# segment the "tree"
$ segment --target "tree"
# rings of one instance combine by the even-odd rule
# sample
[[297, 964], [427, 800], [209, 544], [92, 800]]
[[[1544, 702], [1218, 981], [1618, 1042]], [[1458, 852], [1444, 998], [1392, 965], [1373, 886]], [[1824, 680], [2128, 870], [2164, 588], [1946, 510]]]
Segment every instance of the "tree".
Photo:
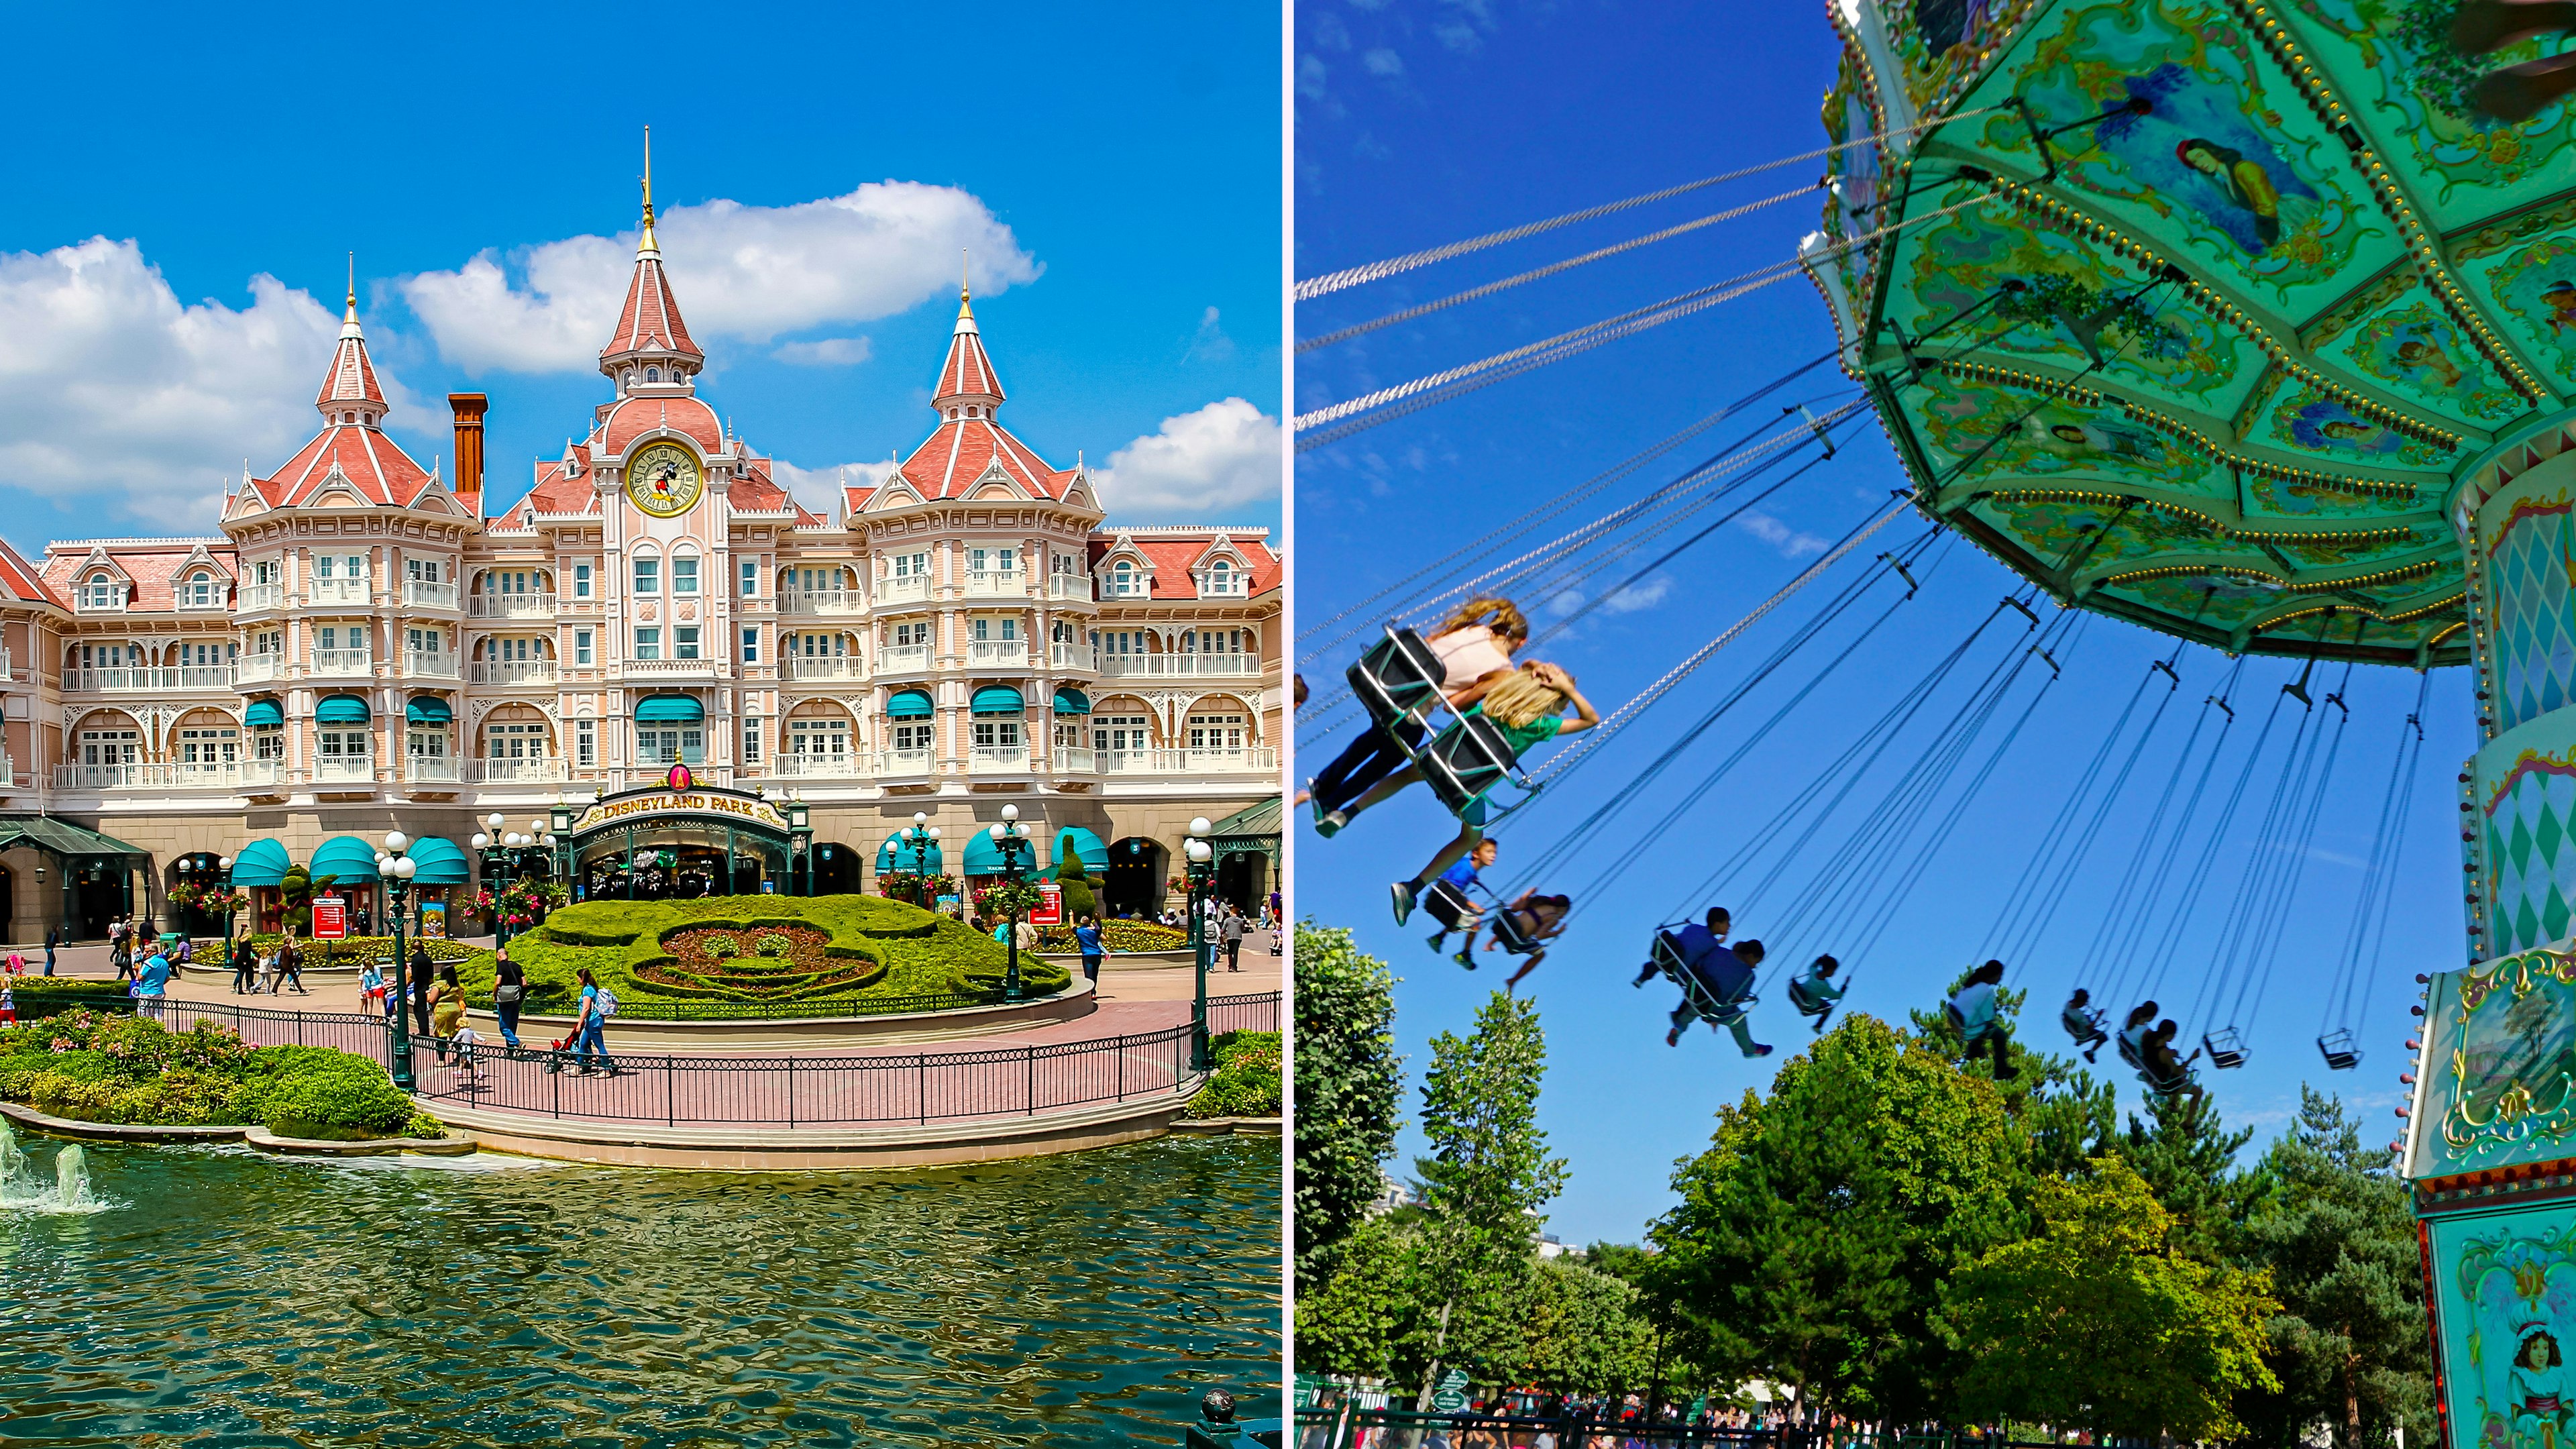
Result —
[[[2018, 1025], [2027, 992], [2000, 988], [1997, 994], [1998, 1018], [2008, 1030], [2007, 1054], [2018, 1075], [1994, 1084], [2007, 1110], [2029, 1141], [2029, 1168], [2036, 1175], [2063, 1177], [2079, 1172], [2088, 1158], [2113, 1149], [2120, 1125], [2114, 1084], [2097, 1081], [2073, 1059], [2035, 1050], [2026, 1043]], [[1965, 1055], [1964, 1037], [1945, 1012], [1938, 1009], [1909, 1012], [1916, 1039], [1956, 1061]], [[1982, 1069], [1972, 1062], [1964, 1070], [1992, 1081], [1990, 1065]], [[1953, 981], [1953, 992], [1965, 981]]]
[[1669, 1262], [1677, 1296], [1704, 1335], [1714, 1365], [1739, 1377], [1765, 1376], [1794, 1386], [1826, 1407], [1864, 1417], [1909, 1420], [1934, 1413], [1955, 1364], [1932, 1322], [1941, 1281], [1950, 1271], [2016, 1235], [2027, 1181], [2023, 1141], [1989, 1080], [1964, 1074], [1944, 1055], [1876, 1018], [1856, 1013], [1777, 1073], [1771, 1095], [1721, 1109], [1711, 1148], [1679, 1165], [1673, 1183], [1682, 1201], [1648, 1232]]
[[2175, 1246], [2207, 1262], [2219, 1262], [2232, 1253], [2236, 1227], [2248, 1214], [2259, 1187], [2258, 1180], [2234, 1167], [2237, 1152], [2254, 1136], [2251, 1127], [2232, 1131], [2223, 1126], [2214, 1105], [2177, 1098], [2150, 1098], [2147, 1121], [2132, 1114], [2117, 1153], [2147, 1182], [2159, 1203], [2176, 1218]]
[[2368, 1152], [2339, 1100], [2304, 1088], [2300, 1112], [2290, 1131], [2273, 1144], [2254, 1173], [2268, 1189], [2242, 1234], [2246, 1259], [2269, 1270], [2282, 1309], [2269, 1325], [2269, 1361], [2281, 1384], [2276, 1393], [2251, 1397], [2243, 1413], [2257, 1442], [2286, 1446], [2299, 1443], [2311, 1425], [2327, 1424], [2337, 1449], [2387, 1444], [2400, 1424], [2419, 1442], [2431, 1443], [2435, 1432], [2418, 1241], [2406, 1190], [2384, 1152]]
[[1526, 1340], [1518, 1380], [1569, 1391], [1608, 1392], [1639, 1387], [1650, 1379], [1652, 1362], [1649, 1325], [1637, 1314], [1639, 1292], [1622, 1278], [1566, 1257], [1540, 1260], [1529, 1297]]
[[2120, 1160], [2103, 1157], [2089, 1179], [2034, 1183], [2035, 1236], [1996, 1246], [1956, 1274], [1946, 1289], [1945, 1334], [1966, 1356], [1953, 1403], [1971, 1419], [2017, 1418], [2088, 1427], [2125, 1437], [2208, 1441], [2242, 1432], [2231, 1406], [2237, 1394], [2278, 1387], [2263, 1359], [2265, 1321], [2276, 1309], [2266, 1274], [2203, 1263], [2174, 1250], [2178, 1221], [2159, 1204], [2145, 1180]]
[[1563, 1188], [1565, 1160], [1549, 1157], [1535, 1114], [1545, 1067], [1544, 1038], [1533, 1003], [1498, 990], [1489, 997], [1467, 1038], [1444, 1032], [1433, 1040], [1433, 1061], [1422, 1088], [1421, 1122], [1431, 1150], [1416, 1162], [1423, 1225], [1417, 1260], [1421, 1281], [1431, 1290], [1420, 1302], [1432, 1315], [1415, 1408], [1425, 1410], [1444, 1369], [1455, 1366], [1474, 1376], [1495, 1377], [1517, 1367], [1524, 1340], [1541, 1207]]
[[1098, 917], [1099, 909], [1093, 886], [1069, 831], [1060, 835], [1056, 847], [1056, 865], [1052, 873], [1060, 888], [1062, 906], [1067, 922], [1071, 923], [1086, 915]]
[[1300, 1295], [1317, 1290], [1327, 1270], [1322, 1257], [1363, 1222], [1368, 1208], [1381, 1192], [1383, 1163], [1393, 1154], [1398, 1124], [1401, 1059], [1394, 1050], [1392, 976], [1385, 963], [1358, 952], [1348, 931], [1300, 924], [1294, 944], [1297, 977], [1294, 1069], [1295, 1113], [1295, 1263]]
[[1297, 1361], [1302, 1369], [1400, 1382], [1412, 1380], [1421, 1370], [1421, 1352], [1431, 1337], [1423, 1329], [1422, 1302], [1428, 1291], [1419, 1274], [1420, 1234], [1417, 1221], [1380, 1219], [1362, 1224], [1332, 1246], [1328, 1272], [1311, 1288], [1300, 1288], [1294, 1322]]

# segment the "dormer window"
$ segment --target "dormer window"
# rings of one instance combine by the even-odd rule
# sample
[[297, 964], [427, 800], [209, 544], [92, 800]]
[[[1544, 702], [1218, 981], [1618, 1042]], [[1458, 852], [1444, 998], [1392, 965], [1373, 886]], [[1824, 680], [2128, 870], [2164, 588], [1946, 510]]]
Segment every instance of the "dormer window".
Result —
[[980, 408], [976, 406], [970, 405], [966, 410], [967, 414], [970, 419], [980, 417]]
[[950, 421], [955, 421], [960, 419], [960, 410], [952, 407], [949, 411], [948, 417]]
[[1212, 595], [1228, 595], [1238, 592], [1237, 577], [1228, 561], [1220, 559], [1211, 563], [1207, 571], [1205, 581], [1205, 592]]
[[189, 576], [182, 591], [185, 606], [191, 608], [212, 608], [218, 603], [214, 577], [209, 573], [201, 570]]
[[98, 609], [108, 609], [116, 607], [121, 600], [119, 587], [110, 574], [99, 572], [91, 575], [84, 585], [82, 603], [83, 608]]
[[1114, 597], [1130, 597], [1140, 595], [1143, 591], [1142, 581], [1131, 561], [1120, 560], [1112, 569], [1110, 581], [1110, 594]]
[[645, 372], [645, 380], [649, 383], [657, 383], [661, 381], [661, 370], [656, 366], [648, 366]]

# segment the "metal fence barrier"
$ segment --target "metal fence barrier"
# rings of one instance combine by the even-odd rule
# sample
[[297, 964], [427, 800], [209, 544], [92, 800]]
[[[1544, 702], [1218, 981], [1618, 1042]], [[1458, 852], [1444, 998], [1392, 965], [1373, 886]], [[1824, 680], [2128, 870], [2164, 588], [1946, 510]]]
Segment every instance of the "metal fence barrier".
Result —
[[[1192, 1030], [1184, 1023], [1156, 1031], [1074, 1042], [957, 1051], [835, 1056], [690, 1055], [607, 1051], [587, 1059], [571, 1051], [508, 1048], [495, 1040], [464, 1049], [441, 1040], [413, 1039], [412, 1064], [418, 1096], [477, 1109], [586, 1120], [793, 1127], [886, 1125], [1034, 1115], [1073, 1107], [1183, 1094], [1199, 1080], [1189, 1067]], [[322, 1045], [389, 1063], [385, 1020], [372, 1014], [287, 1011], [166, 997], [133, 999], [132, 1007], [181, 1032], [204, 1020], [227, 1028], [252, 1045]], [[1209, 998], [1210, 1031], [1278, 1029], [1281, 994], [1275, 992]], [[110, 1010], [125, 998], [85, 998], [80, 1004]]]
[[1296, 1409], [1296, 1449], [1524, 1449], [1543, 1444], [1560, 1449], [2063, 1449], [2057, 1442], [2013, 1440], [1999, 1435], [1946, 1429], [1877, 1431], [1857, 1428], [1751, 1427], [1659, 1421], [1613, 1403], [1549, 1415], [1532, 1411], [1420, 1413], [1348, 1399]]

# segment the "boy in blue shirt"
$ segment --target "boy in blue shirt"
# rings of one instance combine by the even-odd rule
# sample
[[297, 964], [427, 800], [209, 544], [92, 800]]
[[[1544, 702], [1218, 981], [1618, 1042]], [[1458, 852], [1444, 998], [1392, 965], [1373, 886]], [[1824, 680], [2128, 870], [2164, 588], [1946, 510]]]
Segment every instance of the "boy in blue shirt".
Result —
[[[1433, 913], [1441, 928], [1427, 940], [1435, 951], [1443, 949], [1447, 935], [1454, 930], [1465, 930], [1471, 943], [1483, 909], [1473, 904], [1467, 892], [1479, 881], [1481, 869], [1490, 866], [1498, 856], [1498, 845], [1491, 838], [1478, 841], [1464, 857], [1454, 864], [1438, 878], [1451, 890], [1440, 894], [1464, 905], [1454, 914], [1444, 914], [1435, 908]], [[1399, 925], [1409, 912], [1411, 891], [1398, 886]], [[1469, 969], [1474, 969], [1473, 957], [1463, 948], [1457, 958]]]

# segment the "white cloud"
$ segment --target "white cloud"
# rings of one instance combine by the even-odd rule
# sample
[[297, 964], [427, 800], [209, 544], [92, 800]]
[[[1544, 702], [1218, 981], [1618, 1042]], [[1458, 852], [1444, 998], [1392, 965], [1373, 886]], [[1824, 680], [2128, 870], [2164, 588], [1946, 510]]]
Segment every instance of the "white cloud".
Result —
[[1622, 589], [1605, 601], [1604, 607], [1614, 613], [1636, 612], [1654, 607], [1668, 595], [1672, 582], [1669, 576], [1659, 575], [1644, 582]]
[[[673, 208], [657, 219], [657, 236], [675, 297], [693, 336], [703, 346], [728, 339], [760, 343], [804, 328], [874, 320], [899, 313], [943, 293], [958, 280], [961, 247], [971, 258], [975, 290], [992, 294], [1035, 279], [1041, 269], [979, 199], [959, 188], [891, 181], [862, 185], [846, 195], [779, 207], [746, 206], [726, 199]], [[448, 360], [470, 370], [588, 371], [616, 323], [633, 268], [634, 235], [580, 236], [476, 256], [455, 270], [401, 278], [397, 287]]]
[[777, 348], [773, 355], [779, 361], [802, 366], [849, 366], [867, 362], [873, 356], [872, 341], [865, 336], [831, 338], [787, 343]]
[[1794, 558], [1820, 553], [1828, 546], [1828, 541], [1814, 535], [1792, 529], [1775, 518], [1761, 512], [1752, 512], [1744, 515], [1741, 521], [1744, 527], [1756, 537], [1771, 545], [1787, 557]]
[[1221, 328], [1219, 308], [1212, 305], [1206, 308], [1190, 345], [1184, 355], [1184, 362], [1195, 360], [1221, 363], [1232, 359], [1236, 352], [1236, 344]]
[[[184, 305], [134, 242], [99, 238], [41, 253], [0, 254], [0, 439], [0, 482], [50, 496], [77, 497], [168, 529], [205, 526], [219, 513], [225, 476], [236, 480], [245, 455], [259, 471], [274, 468], [321, 427], [311, 401], [329, 367], [340, 320], [337, 311], [265, 274], [250, 279], [251, 306], [237, 310], [212, 300]], [[378, 375], [401, 424], [425, 416], [378, 360]]]
[[1404, 67], [1401, 57], [1392, 49], [1380, 47], [1371, 49], [1363, 53], [1361, 57], [1363, 68], [1373, 75], [1384, 78], [1393, 78], [1403, 75]]
[[1140, 437], [1115, 452], [1094, 474], [1105, 508], [1122, 519], [1162, 513], [1201, 522], [1216, 519], [1230, 506], [1275, 500], [1280, 494], [1283, 451], [1281, 424], [1246, 400], [1235, 396], [1163, 421], [1158, 432]]
[[897, 466], [893, 460], [804, 468], [781, 459], [772, 459], [771, 476], [805, 508], [828, 518], [839, 497], [844, 482], [857, 486], [872, 487], [881, 482]]

